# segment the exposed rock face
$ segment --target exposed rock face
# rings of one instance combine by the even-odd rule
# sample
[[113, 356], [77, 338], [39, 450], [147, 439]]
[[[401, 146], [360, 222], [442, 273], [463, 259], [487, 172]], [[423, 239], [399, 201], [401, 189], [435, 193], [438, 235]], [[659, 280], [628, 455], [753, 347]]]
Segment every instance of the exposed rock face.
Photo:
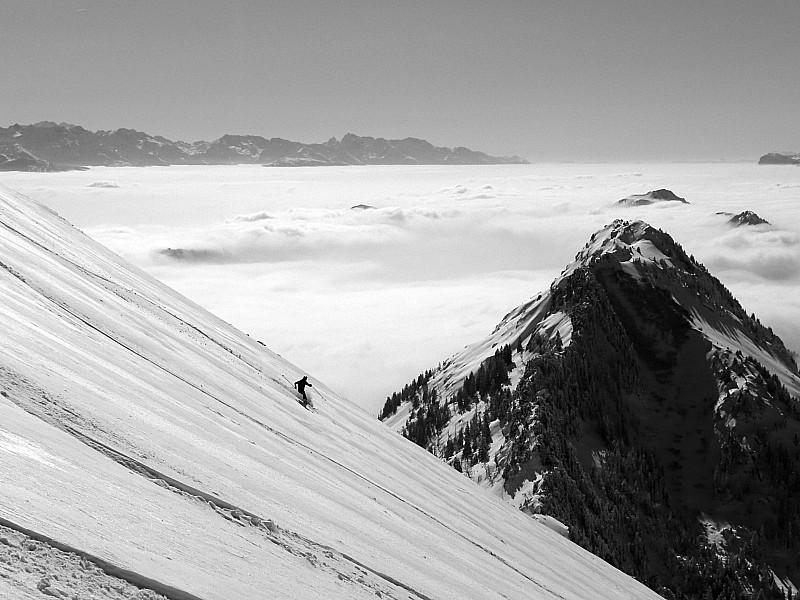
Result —
[[737, 227], [742, 226], [752, 226], [765, 224], [767, 225], [771, 224], [766, 220], [762, 218], [754, 212], [747, 210], [731, 217], [728, 222], [730, 224]]
[[617, 204], [623, 205], [634, 206], [647, 205], [662, 202], [677, 202], [687, 204], [689, 203], [683, 198], [678, 196], [668, 189], [660, 189], [647, 192], [646, 194], [632, 195], [618, 201]]
[[[47, 172], [63, 170], [71, 170], [71, 167], [62, 167], [58, 165], [54, 165], [46, 160], [38, 158], [15, 144], [8, 147], [2, 146], [4, 153], [0, 154], [0, 171], [17, 171], [40, 172]], [[73, 167], [76, 169], [81, 169], [84, 167]]]
[[800, 165], [800, 153], [786, 152], [772, 152], [762, 156], [759, 160], [757, 164], [781, 164]]
[[225, 135], [211, 142], [201, 141], [190, 143], [170, 140], [129, 129], [91, 132], [79, 126], [64, 123], [42, 122], [34, 125], [16, 125], [0, 130], [0, 170], [48, 171], [72, 169], [90, 166], [150, 166], [184, 164], [261, 164], [273, 166], [329, 166], [383, 164], [499, 164], [528, 162], [518, 157], [495, 157], [460, 147], [452, 149], [436, 147], [421, 139], [390, 140], [346, 134], [340, 142], [333, 138], [323, 144], [305, 144], [278, 138], [269, 139], [259, 136]]

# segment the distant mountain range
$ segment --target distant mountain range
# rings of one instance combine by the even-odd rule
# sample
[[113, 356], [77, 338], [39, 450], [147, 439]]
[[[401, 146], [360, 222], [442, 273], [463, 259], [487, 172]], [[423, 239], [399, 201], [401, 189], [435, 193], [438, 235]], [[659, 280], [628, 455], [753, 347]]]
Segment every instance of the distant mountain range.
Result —
[[[618, 220], [594, 234], [575, 259], [547, 290], [511, 311], [491, 334], [426, 372], [387, 399], [379, 418], [397, 431], [535, 519], [555, 519], [572, 540], [671, 599], [700, 600], [707, 598], [743, 600], [795, 598], [800, 573], [800, 378], [795, 356], [772, 330], [746, 311], [720, 281], [665, 233], [639, 221]], [[752, 212], [734, 216], [731, 225], [765, 223]]]
[[93, 132], [76, 125], [44, 121], [33, 125], [16, 125], [0, 129], [0, 171], [54, 171], [73, 170], [93, 166], [136, 166], [261, 164], [267, 166], [419, 165], [528, 164], [526, 160], [517, 156], [496, 157], [463, 147], [449, 148], [437, 147], [422, 139], [408, 138], [397, 140], [359, 136], [349, 133], [340, 140], [333, 138], [323, 143], [309, 144], [282, 139], [248, 135], [225, 135], [211, 142], [201, 141], [190, 143], [172, 140], [129, 129]]
[[759, 160], [758, 164], [787, 164], [800, 165], [800, 153], [790, 152], [772, 152], [762, 156]]

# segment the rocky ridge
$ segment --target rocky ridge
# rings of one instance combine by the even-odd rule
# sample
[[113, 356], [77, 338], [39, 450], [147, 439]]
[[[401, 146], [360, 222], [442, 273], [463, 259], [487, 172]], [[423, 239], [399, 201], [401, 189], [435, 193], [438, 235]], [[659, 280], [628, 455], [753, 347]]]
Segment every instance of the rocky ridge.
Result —
[[93, 132], [79, 126], [65, 123], [42, 122], [32, 125], [16, 125], [0, 129], [0, 170], [41, 171], [69, 170], [94, 166], [134, 166], [260, 164], [267, 166], [329, 166], [395, 164], [433, 165], [438, 164], [519, 164], [528, 162], [518, 156], [496, 157], [462, 147], [452, 148], [436, 147], [424, 140], [413, 138], [394, 140], [359, 136], [349, 133], [340, 140], [333, 138], [324, 143], [307, 144], [283, 139], [248, 135], [225, 135], [215, 141], [181, 142], [129, 129]]
[[800, 153], [790, 152], [772, 152], [760, 157], [758, 164], [777, 164], [800, 165]]

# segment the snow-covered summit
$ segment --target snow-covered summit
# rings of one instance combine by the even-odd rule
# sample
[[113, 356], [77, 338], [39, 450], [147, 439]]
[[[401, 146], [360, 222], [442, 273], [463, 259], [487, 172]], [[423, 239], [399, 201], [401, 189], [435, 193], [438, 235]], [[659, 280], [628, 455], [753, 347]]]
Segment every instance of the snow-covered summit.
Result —
[[617, 219], [591, 236], [589, 241], [562, 273], [561, 278], [570, 274], [582, 266], [587, 266], [603, 257], [609, 257], [622, 263], [633, 260], [650, 263], [664, 261], [668, 266], [672, 266], [671, 255], [675, 244], [670, 236], [640, 220], [632, 221]]

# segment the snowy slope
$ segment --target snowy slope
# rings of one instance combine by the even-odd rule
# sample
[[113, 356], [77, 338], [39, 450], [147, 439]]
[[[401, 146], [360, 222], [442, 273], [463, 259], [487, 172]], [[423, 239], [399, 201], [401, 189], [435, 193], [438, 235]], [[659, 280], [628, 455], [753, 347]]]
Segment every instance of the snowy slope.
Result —
[[[61, 549], [77, 551], [113, 574], [176, 598], [527, 598], [644, 598], [657, 596], [630, 578], [488, 494], [421, 449], [407, 442], [312, 378], [316, 414], [298, 405], [290, 386], [302, 373], [277, 355], [94, 243], [46, 208], [3, 188], [0, 192], [0, 468], [0, 523]], [[23, 598], [21, 552], [0, 564], [0, 595], [10, 596], [9, 585]]]

